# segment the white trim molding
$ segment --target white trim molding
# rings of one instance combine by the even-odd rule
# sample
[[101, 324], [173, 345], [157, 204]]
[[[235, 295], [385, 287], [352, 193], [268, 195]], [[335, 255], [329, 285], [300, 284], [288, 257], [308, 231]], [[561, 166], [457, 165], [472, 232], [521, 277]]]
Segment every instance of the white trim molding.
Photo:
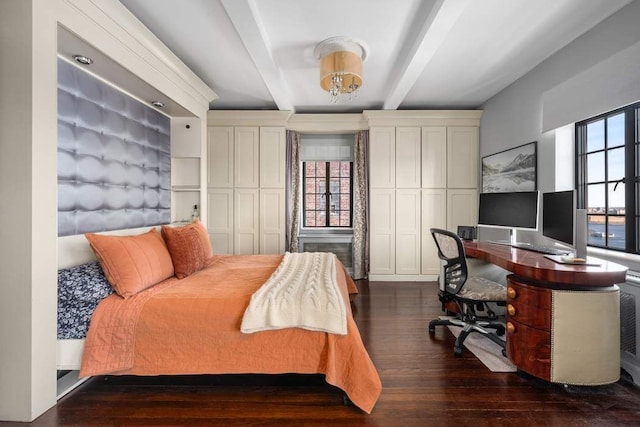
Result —
[[287, 121], [293, 112], [286, 110], [282, 111], [276, 110], [210, 110], [207, 114], [207, 126], [286, 126]]
[[369, 129], [369, 124], [362, 114], [293, 114], [286, 125], [288, 129], [304, 133], [337, 133], [344, 132], [346, 133]]
[[403, 110], [399, 111], [385, 110], [366, 110], [362, 113], [369, 126], [389, 126], [393, 127], [406, 126], [479, 126], [481, 117], [484, 111], [480, 110]]

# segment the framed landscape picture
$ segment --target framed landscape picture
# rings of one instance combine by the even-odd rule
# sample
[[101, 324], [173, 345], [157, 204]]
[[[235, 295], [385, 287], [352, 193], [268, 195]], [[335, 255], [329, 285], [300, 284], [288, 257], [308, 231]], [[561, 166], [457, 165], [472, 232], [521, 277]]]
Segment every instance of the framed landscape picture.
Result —
[[537, 142], [533, 142], [487, 156], [482, 158], [482, 193], [497, 192], [506, 192], [533, 191], [537, 189]]

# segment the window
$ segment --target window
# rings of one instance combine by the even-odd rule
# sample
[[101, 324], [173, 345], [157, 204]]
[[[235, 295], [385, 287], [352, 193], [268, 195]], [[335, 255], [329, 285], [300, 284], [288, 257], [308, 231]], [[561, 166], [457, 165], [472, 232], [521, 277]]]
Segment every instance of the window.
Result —
[[347, 161], [305, 161], [302, 168], [303, 174], [303, 227], [352, 227], [352, 207], [353, 203], [352, 186], [353, 162]]
[[581, 122], [576, 124], [576, 151], [577, 155], [576, 174], [576, 181], [578, 189], [578, 207], [587, 210], [588, 245], [632, 253], [639, 253], [639, 245], [638, 232], [640, 228], [638, 202], [640, 202], [639, 181], [640, 155], [638, 134], [640, 102]]

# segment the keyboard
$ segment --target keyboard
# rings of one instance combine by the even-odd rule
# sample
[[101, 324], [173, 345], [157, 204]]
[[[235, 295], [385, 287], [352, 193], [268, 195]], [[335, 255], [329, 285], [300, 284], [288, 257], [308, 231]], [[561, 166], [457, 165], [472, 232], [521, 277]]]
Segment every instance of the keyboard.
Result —
[[539, 253], [550, 255], [565, 255], [571, 253], [571, 251], [567, 249], [562, 249], [554, 247], [543, 246], [526, 243], [516, 243], [510, 245], [513, 247], [533, 251]]

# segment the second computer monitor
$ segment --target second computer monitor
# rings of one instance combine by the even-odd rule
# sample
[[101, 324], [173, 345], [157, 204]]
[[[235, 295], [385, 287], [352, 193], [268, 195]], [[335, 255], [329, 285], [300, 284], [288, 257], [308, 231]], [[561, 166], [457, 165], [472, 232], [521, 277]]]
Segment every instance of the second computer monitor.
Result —
[[522, 229], [537, 230], [538, 208], [538, 203], [539, 195], [537, 191], [528, 191], [524, 192], [486, 193], [479, 194], [479, 214], [478, 225], [514, 229]]
[[576, 217], [575, 198], [575, 191], [569, 190], [570, 191], [551, 192], [543, 193], [542, 200], [542, 234], [546, 237], [571, 246], [575, 246], [575, 221]]

